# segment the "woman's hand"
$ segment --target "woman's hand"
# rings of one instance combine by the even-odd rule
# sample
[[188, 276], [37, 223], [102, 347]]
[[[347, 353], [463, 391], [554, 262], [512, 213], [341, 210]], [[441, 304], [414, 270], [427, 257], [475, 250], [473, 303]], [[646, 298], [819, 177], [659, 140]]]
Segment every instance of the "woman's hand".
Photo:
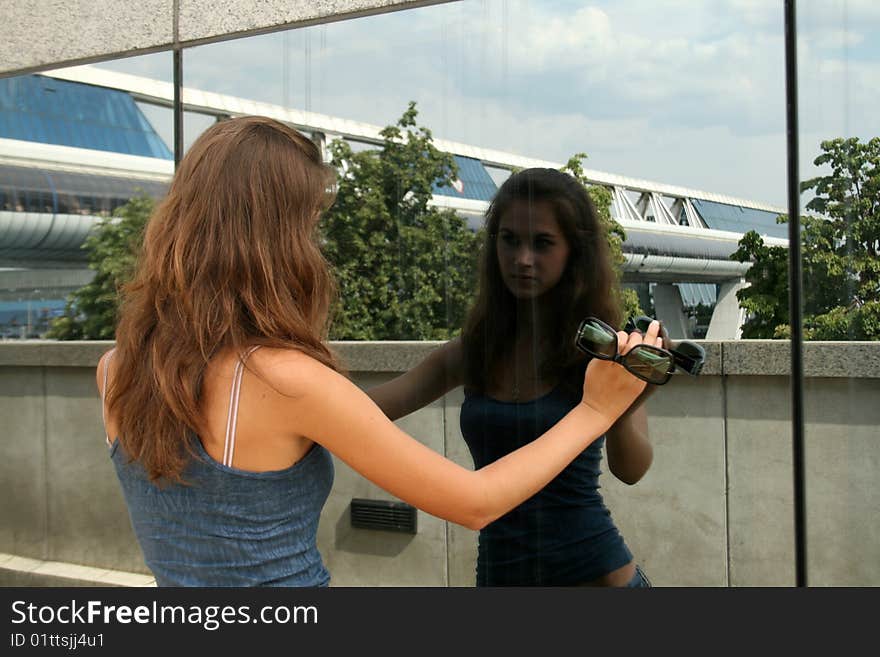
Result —
[[[620, 365], [611, 361], [593, 358], [588, 365], [585, 375], [582, 403], [606, 417], [611, 425], [622, 415], [643, 392], [647, 386], [645, 382], [629, 373]], [[622, 355], [639, 344], [647, 344], [659, 347], [663, 345], [660, 324], [655, 320], [650, 325], [644, 336], [637, 331], [628, 334], [618, 330], [618, 353]]]
[[[627, 416], [635, 410], [643, 405], [652, 394], [657, 390], [659, 386], [653, 385], [647, 385], [644, 390], [630, 407], [621, 417], [623, 418]], [[659, 341], [654, 344], [659, 347], [670, 350], [672, 346], [672, 342], [663, 324], [657, 320], [653, 320], [659, 324]]]

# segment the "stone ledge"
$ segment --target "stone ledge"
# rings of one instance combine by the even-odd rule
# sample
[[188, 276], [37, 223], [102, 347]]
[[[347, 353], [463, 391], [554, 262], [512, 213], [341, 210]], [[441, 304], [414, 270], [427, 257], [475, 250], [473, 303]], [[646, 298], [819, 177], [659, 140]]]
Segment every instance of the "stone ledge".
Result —
[[[741, 340], [737, 341], [697, 341], [706, 349], [707, 357], [703, 372], [704, 376], [788, 376], [790, 371], [790, 343], [782, 340]], [[805, 376], [810, 378], [880, 379], [880, 342], [807, 342], [804, 346], [804, 360]], [[95, 367], [101, 355], [114, 344], [110, 341], [0, 340], [0, 367]], [[406, 371], [417, 364], [443, 342], [433, 341], [366, 341], [362, 342], [330, 342], [331, 347], [351, 372], [392, 373]]]
[[70, 65], [110, 60], [133, 55], [172, 50], [177, 44], [186, 47], [318, 24], [443, 3], [450, 0], [300, 0], [261, 0], [257, 2], [225, 2], [217, 0], [142, 0], [138, 2], [111, 0], [94, 0], [74, 3], [62, 0], [42, 0], [38, 3], [27, 0], [6, 0], [3, 6], [7, 24], [16, 26], [0, 43], [0, 74], [13, 75]]
[[[880, 378], [880, 342], [816, 342], [804, 342], [804, 376], [810, 378]], [[788, 376], [790, 372], [791, 348], [789, 340], [741, 340], [721, 342], [723, 353], [723, 371], [724, 375]]]
[[[71, 2], [63, 0], [43, 0], [36, 2], [25, 0], [6, 0], [3, 4], [3, 23], [16, 26], [6, 34], [0, 46], [0, 71], [11, 74], [36, 68], [55, 68], [62, 63], [107, 59], [112, 56], [121, 56], [155, 48], [170, 49], [174, 42], [174, 0], [140, 0], [136, 2], [120, 2], [116, 0], [92, 0], [88, 2]], [[169, 56], [169, 77], [171, 61]]]
[[152, 576], [115, 570], [98, 568], [63, 562], [38, 560], [0, 552], [0, 586], [67, 587], [148, 587], [155, 586], [155, 580]]
[[275, 0], [256, 3], [232, 3], [215, 0], [180, 0], [179, 15], [179, 41], [186, 43], [197, 43], [231, 36], [242, 37], [264, 32], [354, 18], [403, 9], [412, 9], [427, 5], [437, 4], [449, 0], [312, 0], [308, 2], [282, 2]]

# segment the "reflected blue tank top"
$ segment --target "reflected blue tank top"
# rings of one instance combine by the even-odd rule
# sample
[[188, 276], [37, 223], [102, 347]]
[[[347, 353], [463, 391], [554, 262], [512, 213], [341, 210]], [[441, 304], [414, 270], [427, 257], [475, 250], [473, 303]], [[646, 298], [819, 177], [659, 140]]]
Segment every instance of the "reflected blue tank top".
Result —
[[[541, 491], [481, 530], [479, 536], [476, 574], [478, 586], [560, 586], [581, 584], [596, 579], [629, 563], [632, 555], [614, 524], [601, 496], [598, 481], [604, 436], [595, 441]], [[560, 386], [543, 397], [524, 403], [498, 401], [485, 395], [466, 391], [460, 414], [461, 431], [471, 453], [476, 468], [481, 468], [539, 437], [565, 416], [580, 401]]]
[[110, 455], [123, 491], [133, 528], [147, 564], [160, 586], [327, 586], [330, 578], [317, 549], [316, 536], [320, 513], [332, 487], [334, 472], [332, 456], [316, 443], [300, 461], [285, 470], [262, 472], [242, 471], [231, 466], [234, 449], [234, 431], [241, 374], [237, 365], [230, 402], [224, 463], [214, 460], [204, 449], [199, 438], [192, 436], [197, 458], [191, 460], [183, 475], [187, 485], [171, 484], [159, 487], [150, 482], [143, 467], [137, 462], [129, 462], [117, 439], [111, 444]]

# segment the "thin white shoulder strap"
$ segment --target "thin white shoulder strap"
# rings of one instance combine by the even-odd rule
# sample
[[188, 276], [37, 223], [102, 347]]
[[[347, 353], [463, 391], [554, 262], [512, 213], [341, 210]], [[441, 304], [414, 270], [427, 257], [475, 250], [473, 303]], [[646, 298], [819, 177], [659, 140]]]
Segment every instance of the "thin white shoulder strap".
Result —
[[105, 430], [105, 439], [108, 447], [112, 445], [107, 430], [106, 403], [105, 405], [107, 390], [109, 366], [115, 351], [115, 348], [109, 351], [107, 358], [104, 364], [103, 379], [103, 384], [101, 392], [102, 418]]
[[235, 444], [235, 439], [240, 391], [243, 372], [245, 362], [250, 355], [260, 347], [255, 345], [245, 353], [244, 357], [237, 360], [234, 371], [233, 380], [231, 388], [227, 419], [227, 426], [224, 447], [223, 466], [232, 467]]

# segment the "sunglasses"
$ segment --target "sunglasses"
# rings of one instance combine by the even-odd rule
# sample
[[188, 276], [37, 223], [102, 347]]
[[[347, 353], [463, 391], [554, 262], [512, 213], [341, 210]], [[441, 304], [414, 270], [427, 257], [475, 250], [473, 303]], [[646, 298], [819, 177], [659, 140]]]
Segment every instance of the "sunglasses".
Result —
[[[705, 361], [705, 350], [701, 345], [685, 340], [672, 344], [668, 351], [672, 354], [676, 368], [681, 370], [693, 376], [699, 375]], [[653, 320], [649, 316], [641, 316], [630, 318], [624, 330], [628, 333], [638, 331], [643, 334], [647, 332], [648, 327]]]
[[600, 359], [614, 361], [621, 365], [629, 372], [638, 378], [652, 384], [661, 385], [668, 382], [675, 367], [674, 355], [669, 351], [652, 345], [642, 344], [637, 345], [621, 356], [618, 352], [618, 335], [612, 327], [595, 317], [588, 317], [580, 325], [576, 334], [576, 347], [587, 354]]

